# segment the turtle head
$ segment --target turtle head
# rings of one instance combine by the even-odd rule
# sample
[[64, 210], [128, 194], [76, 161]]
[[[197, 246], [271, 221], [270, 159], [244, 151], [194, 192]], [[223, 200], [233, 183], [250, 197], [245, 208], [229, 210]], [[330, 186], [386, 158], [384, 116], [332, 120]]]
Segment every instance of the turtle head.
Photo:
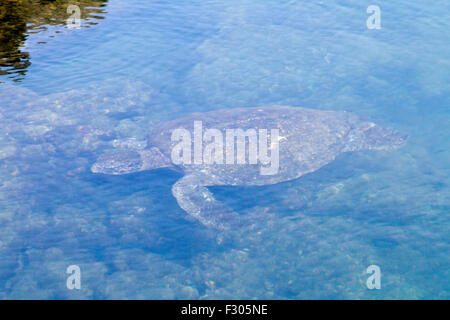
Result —
[[115, 175], [120, 175], [167, 167], [172, 167], [172, 162], [157, 148], [153, 147], [145, 150], [123, 149], [115, 149], [100, 156], [96, 162], [92, 165], [91, 170], [94, 173], [99, 173]]
[[94, 173], [99, 173], [115, 175], [119, 175], [132, 173], [141, 171], [143, 166], [143, 161], [140, 153], [135, 150], [123, 149], [116, 149], [100, 156], [96, 162], [92, 165], [91, 170]]
[[390, 128], [382, 128], [374, 123], [365, 121], [357, 124], [351, 129], [347, 137], [347, 151], [362, 150], [394, 150], [400, 148], [406, 143], [407, 135]]

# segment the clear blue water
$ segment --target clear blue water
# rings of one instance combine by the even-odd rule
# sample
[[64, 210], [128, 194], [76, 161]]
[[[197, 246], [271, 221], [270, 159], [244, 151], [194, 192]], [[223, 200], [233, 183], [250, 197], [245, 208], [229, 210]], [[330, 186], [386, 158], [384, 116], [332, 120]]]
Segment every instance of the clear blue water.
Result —
[[[368, 30], [366, 8], [372, 3], [361, 1], [178, 1], [110, 0], [105, 8], [104, 19], [92, 27], [72, 30], [57, 25], [48, 29], [62, 31], [51, 39], [46, 32], [30, 34], [25, 45], [32, 62], [24, 79], [15, 84], [3, 76], [0, 89], [0, 298], [75, 299], [224, 299], [448, 299], [450, 295], [450, 220], [450, 9], [448, 1], [381, 1], [381, 30]], [[145, 139], [149, 129], [165, 121], [195, 112], [269, 104], [291, 105], [327, 110], [346, 110], [409, 134], [408, 144], [400, 150], [387, 152], [359, 152], [345, 155], [316, 172], [293, 181], [262, 187], [211, 187], [216, 197], [238, 212], [253, 218], [254, 225], [227, 233], [221, 242], [202, 224], [188, 219], [171, 194], [171, 186], [181, 175], [164, 169], [122, 176], [93, 175], [88, 169], [103, 151], [113, 148], [113, 140], [133, 138]], [[66, 267], [77, 264], [82, 272], [81, 290], [66, 289]], [[366, 268], [374, 263], [382, 268], [381, 290], [368, 290]]]

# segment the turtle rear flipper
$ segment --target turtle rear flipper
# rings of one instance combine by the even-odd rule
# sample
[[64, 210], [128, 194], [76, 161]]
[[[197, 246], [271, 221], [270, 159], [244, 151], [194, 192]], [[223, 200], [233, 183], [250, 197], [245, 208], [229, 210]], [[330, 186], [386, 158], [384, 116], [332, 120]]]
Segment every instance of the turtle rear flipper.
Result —
[[175, 183], [172, 188], [172, 194], [176, 199], [180, 207], [186, 211], [190, 215], [201, 222], [205, 226], [221, 230], [227, 230], [234, 227], [238, 227], [241, 223], [241, 219], [239, 215], [231, 209], [219, 201], [215, 199], [211, 192], [206, 187], [206, 181], [197, 175], [192, 174], [190, 175], [186, 175]]

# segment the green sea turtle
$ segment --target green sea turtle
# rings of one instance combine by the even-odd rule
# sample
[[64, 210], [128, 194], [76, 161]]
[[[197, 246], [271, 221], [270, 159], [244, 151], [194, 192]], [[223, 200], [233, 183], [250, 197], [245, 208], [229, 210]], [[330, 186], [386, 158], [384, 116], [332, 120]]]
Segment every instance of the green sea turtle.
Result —
[[[366, 149], [382, 150], [395, 149], [404, 144], [405, 136], [394, 130], [382, 128], [371, 122], [365, 121], [354, 115], [346, 112], [325, 111], [285, 106], [268, 106], [264, 107], [219, 110], [195, 114], [168, 122], [153, 132], [149, 137], [148, 148], [140, 150], [136, 149], [116, 149], [101, 156], [91, 168], [91, 172], [107, 174], [123, 174], [166, 167], [181, 171], [185, 175], [173, 185], [172, 192], [180, 207], [206, 226], [225, 230], [239, 220], [239, 215], [214, 198], [207, 186], [266, 185], [294, 179], [315, 171], [334, 160], [340, 153]], [[229, 132], [237, 133], [239, 128], [244, 135], [239, 154], [239, 142]], [[257, 146], [252, 145], [256, 137]], [[225, 138], [232, 137], [232, 143]]]

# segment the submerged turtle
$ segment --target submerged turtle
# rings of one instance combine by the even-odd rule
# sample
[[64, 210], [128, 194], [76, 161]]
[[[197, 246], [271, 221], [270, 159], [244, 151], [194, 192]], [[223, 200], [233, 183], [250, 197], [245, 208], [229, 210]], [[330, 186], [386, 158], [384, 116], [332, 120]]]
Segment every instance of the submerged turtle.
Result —
[[[95, 173], [112, 174], [124, 174], [167, 167], [181, 171], [185, 175], [173, 185], [172, 192], [180, 207], [206, 226], [225, 230], [239, 220], [239, 215], [215, 199], [207, 187], [222, 185], [267, 185], [295, 179], [315, 171], [334, 160], [341, 153], [365, 149], [384, 150], [395, 149], [404, 144], [405, 136], [394, 130], [381, 128], [372, 122], [364, 121], [358, 117], [346, 112], [325, 111], [285, 106], [269, 106], [264, 107], [232, 109], [198, 113], [166, 123], [150, 136], [148, 148], [143, 150], [117, 149], [101, 156], [90, 170]], [[240, 128], [240, 134], [244, 133], [243, 140], [234, 144], [235, 138], [230, 132], [236, 134]], [[255, 138], [259, 138], [258, 147], [254, 147]], [[219, 141], [225, 137], [233, 140]]]

